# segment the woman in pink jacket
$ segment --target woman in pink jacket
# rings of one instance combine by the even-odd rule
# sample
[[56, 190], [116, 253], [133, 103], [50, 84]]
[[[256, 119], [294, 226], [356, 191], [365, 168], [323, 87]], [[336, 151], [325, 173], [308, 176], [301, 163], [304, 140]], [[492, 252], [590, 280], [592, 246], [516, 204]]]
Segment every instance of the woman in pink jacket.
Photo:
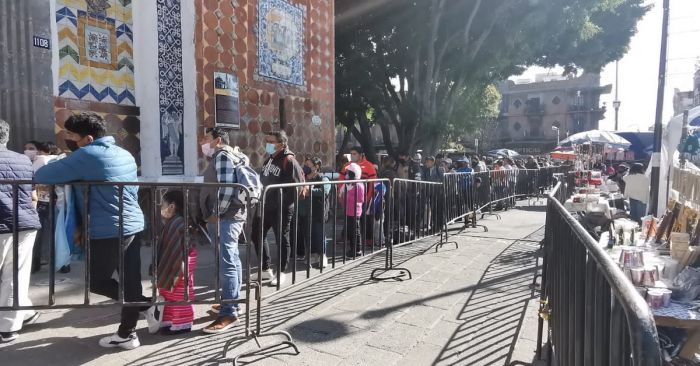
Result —
[[[361, 244], [360, 219], [365, 198], [365, 187], [363, 183], [346, 183], [341, 187], [340, 194], [340, 202], [344, 209], [346, 218], [345, 239], [351, 246], [346, 256], [353, 259], [362, 255]], [[346, 168], [345, 180], [355, 180], [361, 178], [362, 171], [359, 165], [355, 163], [350, 163]]]

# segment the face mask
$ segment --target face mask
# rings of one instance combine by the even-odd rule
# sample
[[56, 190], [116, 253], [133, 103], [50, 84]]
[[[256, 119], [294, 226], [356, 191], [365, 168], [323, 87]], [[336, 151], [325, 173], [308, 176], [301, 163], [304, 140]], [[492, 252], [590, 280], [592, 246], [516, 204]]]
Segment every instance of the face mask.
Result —
[[37, 155], [37, 151], [35, 150], [25, 150], [24, 153], [25, 156], [30, 157], [28, 158], [32, 161], [34, 161]]
[[275, 145], [275, 144], [270, 143], [266, 143], [265, 149], [266, 153], [270, 155], [274, 154], [276, 150]]
[[353, 155], [351, 155], [351, 161], [357, 163], [359, 160], [359, 156]]
[[304, 174], [305, 175], [307, 176], [311, 174], [312, 170], [308, 166], [304, 166], [302, 169]]
[[210, 143], [205, 143], [201, 145], [201, 150], [204, 155], [208, 157], [212, 157], [214, 153], [214, 149], [211, 148]]
[[65, 140], [66, 145], [69, 150], [73, 152], [74, 152], [80, 148], [76, 142], [72, 140]]

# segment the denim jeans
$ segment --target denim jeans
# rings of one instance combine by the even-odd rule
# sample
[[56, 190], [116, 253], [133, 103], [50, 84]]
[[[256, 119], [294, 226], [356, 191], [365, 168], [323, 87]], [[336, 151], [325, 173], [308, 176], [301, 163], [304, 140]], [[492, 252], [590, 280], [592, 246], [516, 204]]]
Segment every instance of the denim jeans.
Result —
[[[244, 220], [222, 219], [220, 222], [220, 282], [222, 291], [221, 296], [222, 300], [239, 300], [241, 287], [242, 275], [242, 267], [239, 255], [238, 241], [243, 228]], [[220, 316], [238, 316], [238, 312], [240, 308], [239, 304], [226, 303], [221, 305], [220, 312]], [[209, 231], [212, 237], [215, 238], [215, 226], [209, 225]]]
[[646, 210], [647, 206], [646, 204], [638, 200], [632, 199], [630, 197], [630, 215], [631, 219], [636, 220], [634, 221], [640, 222], [642, 217], [646, 214]]

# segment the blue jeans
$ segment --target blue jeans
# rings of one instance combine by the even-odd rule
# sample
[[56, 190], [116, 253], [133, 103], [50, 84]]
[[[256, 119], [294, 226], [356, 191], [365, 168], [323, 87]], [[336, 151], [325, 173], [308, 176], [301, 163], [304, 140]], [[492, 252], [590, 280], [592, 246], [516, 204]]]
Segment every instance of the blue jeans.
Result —
[[633, 199], [629, 198], [630, 204], [630, 218], [638, 222], [642, 220], [640, 219], [646, 214], [646, 210], [647, 206], [646, 204], [638, 200]]
[[[239, 255], [238, 240], [243, 229], [244, 221], [240, 220], [222, 219], [220, 223], [220, 283], [222, 291], [221, 296], [222, 300], [238, 300], [240, 297], [242, 274], [242, 267]], [[237, 316], [240, 308], [238, 304], [227, 303], [221, 305], [220, 312], [220, 316]], [[215, 236], [215, 226], [209, 224], [208, 228], [213, 240]]]

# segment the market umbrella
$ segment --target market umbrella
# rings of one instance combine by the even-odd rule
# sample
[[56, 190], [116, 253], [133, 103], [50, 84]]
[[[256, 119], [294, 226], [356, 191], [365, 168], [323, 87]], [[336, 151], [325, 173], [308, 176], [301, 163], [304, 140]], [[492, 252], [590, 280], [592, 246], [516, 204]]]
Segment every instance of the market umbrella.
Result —
[[504, 157], [502, 156], [509, 157], [516, 157], [520, 155], [518, 152], [512, 150], [506, 149], [495, 149], [497, 150], [492, 150], [487, 153], [488, 155], [495, 156]]
[[569, 144], [600, 143], [605, 144], [618, 145], [624, 147], [628, 147], [632, 144], [627, 140], [611, 132], [598, 130], [592, 130], [575, 134], [570, 136], [565, 140], [561, 141], [560, 145]]

